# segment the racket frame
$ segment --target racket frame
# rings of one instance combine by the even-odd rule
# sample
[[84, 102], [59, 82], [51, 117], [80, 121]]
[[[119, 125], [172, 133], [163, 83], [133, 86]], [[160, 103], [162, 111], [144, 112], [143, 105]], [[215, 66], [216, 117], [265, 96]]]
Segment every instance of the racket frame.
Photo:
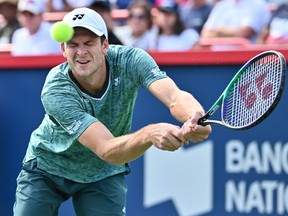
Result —
[[[233, 78], [231, 80], [221, 95], [211, 107], [205, 114], [205, 115], [198, 120], [198, 125], [207, 126], [205, 125], [216, 124], [221, 125], [231, 129], [238, 130], [245, 130], [255, 126], [261, 122], [266, 118], [268, 117], [278, 104], [279, 101], [282, 96], [285, 84], [286, 64], [287, 66], [286, 60], [282, 53], [273, 50], [269, 50], [261, 53], [257, 55], [251, 59], [244, 65], [243, 65]], [[278, 56], [280, 61], [281, 61], [281, 67], [282, 71], [279, 91], [278, 91], [276, 96], [272, 104], [266, 112], [259, 118], [247, 125], [240, 127], [235, 127], [230, 125], [226, 123], [224, 118], [223, 117], [223, 112], [224, 104], [223, 102], [225, 98], [228, 94], [232, 88], [236, 80], [241, 76], [243, 72], [245, 72], [248, 67], [256, 61], [270, 54], [274, 54]], [[221, 121], [219, 120], [212, 120], [208, 119], [221, 107]]]

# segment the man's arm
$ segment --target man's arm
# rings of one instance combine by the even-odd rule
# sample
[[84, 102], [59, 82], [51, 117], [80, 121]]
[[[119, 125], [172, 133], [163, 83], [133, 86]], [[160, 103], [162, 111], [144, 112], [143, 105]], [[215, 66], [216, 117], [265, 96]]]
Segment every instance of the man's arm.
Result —
[[185, 143], [187, 143], [187, 139], [183, 136], [179, 127], [171, 124], [164, 123], [152, 124], [142, 128], [134, 133], [121, 136], [115, 138], [108, 129], [100, 122], [96, 122], [91, 125], [79, 136], [78, 141], [89, 149], [102, 159], [112, 164], [122, 164], [136, 159], [139, 157], [148, 149], [153, 145], [162, 150], [174, 151], [181, 147]]
[[249, 38], [255, 34], [255, 32], [251, 27], [247, 26], [237, 27], [234, 28], [230, 27], [220, 26], [213, 29], [203, 28], [202, 32], [201, 33], [201, 38], [205, 38], [224, 37], [241, 37], [249, 39]]
[[199, 118], [203, 116], [205, 112], [203, 108], [199, 102], [189, 93], [178, 88], [172, 79], [168, 78], [164, 78], [166, 79], [161, 79], [154, 82], [149, 86], [149, 91], [159, 99], [163, 103], [169, 108], [172, 116], [177, 120], [182, 123], [184, 123], [182, 127], [182, 132], [187, 139], [194, 142], [199, 142], [207, 138], [209, 134], [210, 134], [212, 130], [210, 126], [203, 127], [197, 124]]
[[204, 127], [197, 125], [198, 119], [204, 114], [204, 110], [198, 102], [192, 95], [180, 90], [170, 78], [166, 78], [153, 82], [148, 89], [162, 102], [169, 108], [173, 116], [179, 121], [184, 123], [181, 129], [179, 126], [166, 123], [151, 124], [133, 133], [117, 137], [114, 137], [108, 129], [100, 122], [96, 122], [91, 125], [79, 136], [78, 141], [95, 153], [97, 156], [106, 161], [113, 164], [121, 164], [135, 160], [143, 154], [153, 145], [161, 150], [174, 151], [181, 147], [183, 144], [187, 144], [189, 139], [196, 142], [206, 139], [211, 131], [211, 127], [209, 126]]
[[149, 91], [154, 95], [164, 104], [169, 108], [172, 115], [175, 119], [182, 123], [186, 122], [196, 111], [200, 111], [204, 113], [204, 111], [201, 105], [200, 104], [191, 94], [181, 90], [177, 87], [173, 80], [169, 78], [166, 78], [155, 81], [149, 87]]

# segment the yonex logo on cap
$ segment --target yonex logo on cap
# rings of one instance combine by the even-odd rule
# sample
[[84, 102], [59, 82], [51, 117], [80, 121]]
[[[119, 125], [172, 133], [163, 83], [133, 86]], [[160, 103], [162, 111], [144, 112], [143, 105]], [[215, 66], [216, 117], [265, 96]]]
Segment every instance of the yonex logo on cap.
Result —
[[76, 14], [73, 18], [74, 21], [78, 19], [81, 20], [84, 16], [86, 14]]
[[70, 25], [73, 28], [78, 27], [82, 27], [87, 29], [91, 31], [100, 37], [104, 35], [107, 39], [108, 38], [108, 34], [107, 29], [105, 22], [101, 16], [95, 11], [91, 9], [87, 8], [78, 8], [73, 10], [73, 11], [68, 13], [64, 16], [63, 21]]

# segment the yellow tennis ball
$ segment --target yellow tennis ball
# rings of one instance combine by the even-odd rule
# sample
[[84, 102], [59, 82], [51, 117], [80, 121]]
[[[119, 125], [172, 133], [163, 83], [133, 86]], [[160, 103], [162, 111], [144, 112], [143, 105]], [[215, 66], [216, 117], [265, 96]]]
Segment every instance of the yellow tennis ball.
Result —
[[69, 41], [73, 37], [74, 31], [72, 27], [68, 24], [64, 22], [60, 21], [54, 23], [50, 31], [51, 37], [55, 40], [59, 42], [65, 42]]

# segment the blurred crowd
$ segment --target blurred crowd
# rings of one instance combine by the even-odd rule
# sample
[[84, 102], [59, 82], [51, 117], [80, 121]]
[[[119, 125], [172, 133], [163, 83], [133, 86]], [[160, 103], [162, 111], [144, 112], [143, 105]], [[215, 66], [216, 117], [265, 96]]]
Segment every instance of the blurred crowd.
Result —
[[[51, 25], [55, 22], [44, 19], [43, 13], [66, 12], [78, 7], [88, 7], [98, 12], [105, 19], [109, 34], [109, 44], [120, 44], [137, 47], [150, 51], [186, 51], [204, 46], [210, 43], [216, 45], [220, 41], [218, 48], [232, 46], [231, 37], [249, 45], [270, 44], [288, 44], [288, 0], [165, 0], [71, 0], [0, 0], [0, 44], [11, 44], [11, 54], [15, 56], [26, 55], [37, 55], [60, 54], [61, 50], [59, 44], [51, 39], [50, 32]], [[114, 19], [112, 12], [118, 9], [126, 10], [128, 16], [123, 19]]]

